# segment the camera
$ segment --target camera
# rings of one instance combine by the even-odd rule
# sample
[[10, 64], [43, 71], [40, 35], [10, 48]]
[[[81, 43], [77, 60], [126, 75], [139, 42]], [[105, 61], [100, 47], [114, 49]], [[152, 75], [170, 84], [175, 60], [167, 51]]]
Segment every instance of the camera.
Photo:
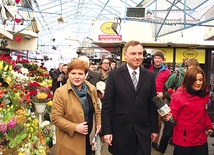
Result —
[[154, 57], [150, 54], [146, 52], [148, 51], [144, 50], [143, 53], [144, 61], [143, 59], [142, 65], [144, 68], [149, 69], [153, 63], [152, 64], [153, 58]]

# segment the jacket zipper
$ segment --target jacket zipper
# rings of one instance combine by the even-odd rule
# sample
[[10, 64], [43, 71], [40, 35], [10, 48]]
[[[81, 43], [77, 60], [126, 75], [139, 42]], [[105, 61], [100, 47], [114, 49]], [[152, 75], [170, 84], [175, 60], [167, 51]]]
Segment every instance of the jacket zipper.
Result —
[[186, 129], [184, 129], [184, 142], [186, 142]]

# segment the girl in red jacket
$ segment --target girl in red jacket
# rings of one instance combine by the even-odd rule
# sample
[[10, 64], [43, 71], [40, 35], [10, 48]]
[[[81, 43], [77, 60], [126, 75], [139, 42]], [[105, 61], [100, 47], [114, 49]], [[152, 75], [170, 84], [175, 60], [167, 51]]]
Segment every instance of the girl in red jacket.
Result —
[[182, 84], [173, 95], [170, 105], [171, 111], [166, 117], [166, 121], [167, 120], [172, 117], [173, 117], [176, 123], [173, 129], [173, 135], [172, 140], [175, 145], [174, 151], [173, 155], [208, 155], [207, 132], [212, 132], [213, 128], [212, 123], [206, 111], [209, 98], [209, 93], [206, 88], [206, 82], [205, 75], [203, 71], [200, 67], [192, 67], [187, 71]]

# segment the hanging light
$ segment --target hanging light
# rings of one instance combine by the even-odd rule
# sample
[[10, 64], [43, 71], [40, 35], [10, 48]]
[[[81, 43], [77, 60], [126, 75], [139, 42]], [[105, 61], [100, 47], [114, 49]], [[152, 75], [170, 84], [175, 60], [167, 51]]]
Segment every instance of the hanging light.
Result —
[[53, 51], [54, 50], [56, 50], [58, 49], [54, 46], [52, 46]]
[[27, 40], [31, 40], [31, 37], [27, 35], [23, 37]]
[[64, 20], [62, 16], [59, 16], [57, 20], [59, 24], [63, 24], [64, 22]]

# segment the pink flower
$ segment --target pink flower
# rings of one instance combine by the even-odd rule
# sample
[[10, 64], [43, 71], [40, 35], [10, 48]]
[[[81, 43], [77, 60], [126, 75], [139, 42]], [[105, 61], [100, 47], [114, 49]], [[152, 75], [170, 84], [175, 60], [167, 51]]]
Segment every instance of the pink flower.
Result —
[[9, 124], [7, 124], [9, 129], [12, 129], [16, 127], [16, 117], [14, 117], [7, 123]]
[[24, 101], [24, 98], [20, 98], [19, 101], [21, 103], [25, 102]]
[[0, 123], [0, 131], [3, 133], [5, 133], [7, 129], [7, 123]]

